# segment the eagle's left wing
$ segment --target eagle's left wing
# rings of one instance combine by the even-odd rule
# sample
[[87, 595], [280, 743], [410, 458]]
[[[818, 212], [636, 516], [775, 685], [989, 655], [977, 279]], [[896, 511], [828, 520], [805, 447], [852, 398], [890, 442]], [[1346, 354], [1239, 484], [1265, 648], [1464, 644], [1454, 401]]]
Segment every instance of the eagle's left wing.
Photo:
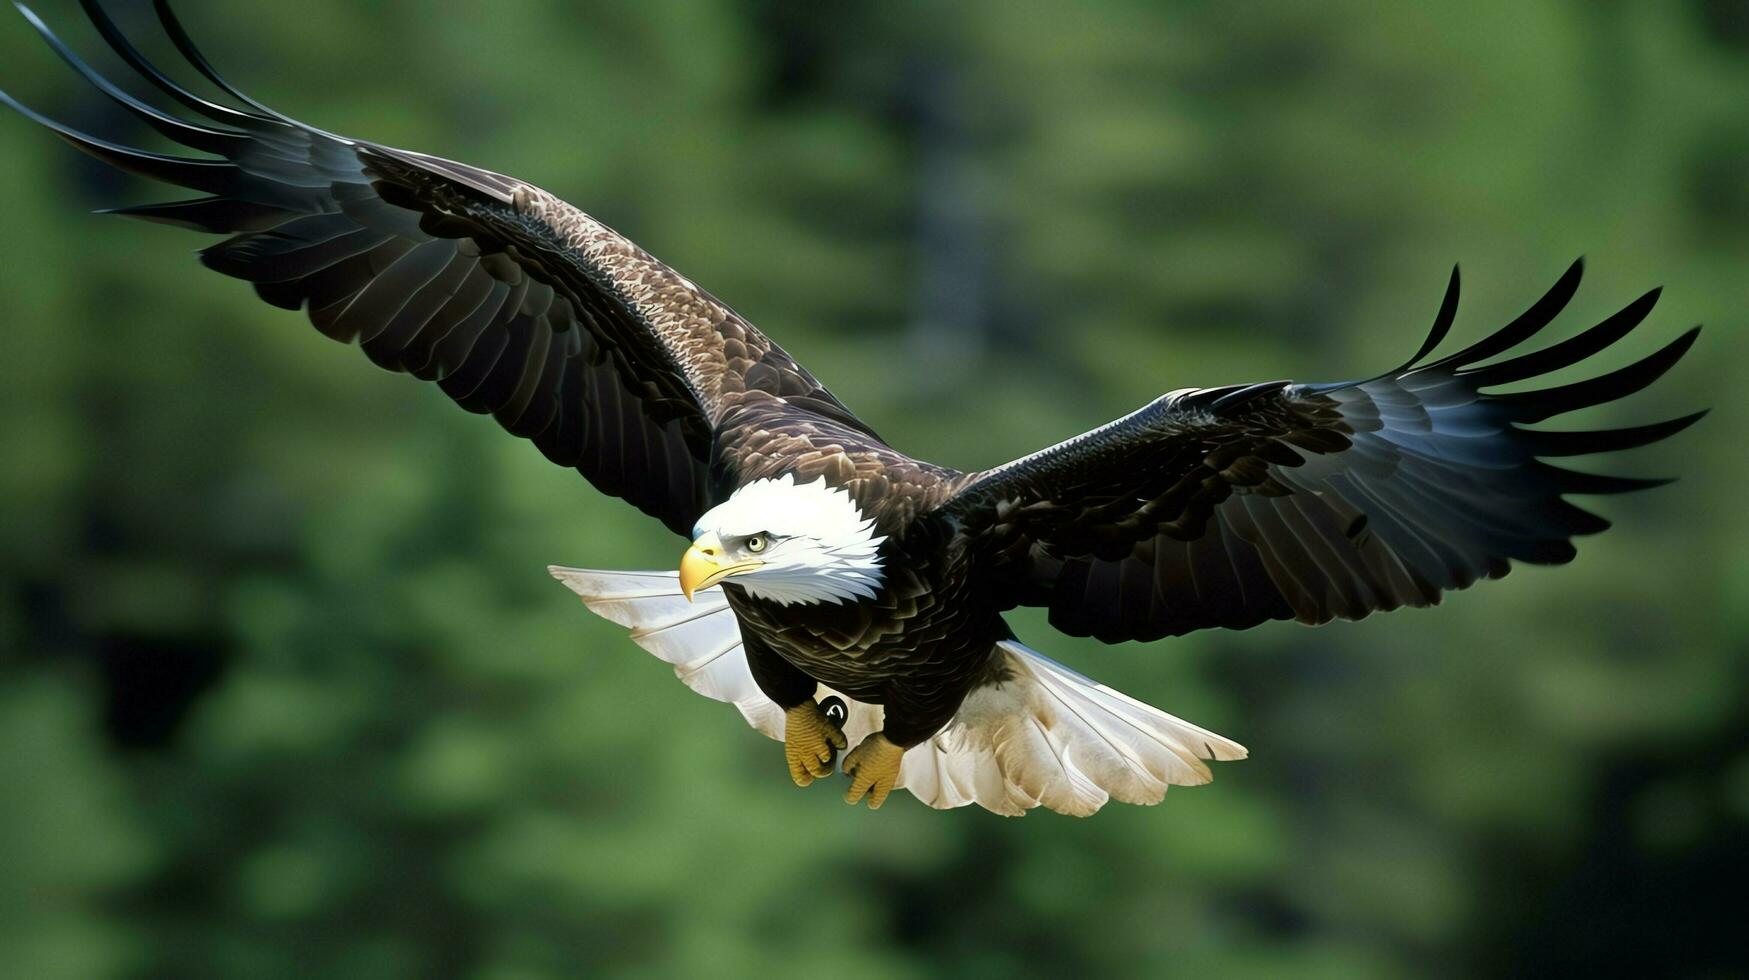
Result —
[[1538, 431], [1521, 427], [1637, 392], [1664, 373], [1694, 343], [1698, 326], [1641, 361], [1588, 381], [1503, 395], [1487, 391], [1569, 367], [1617, 342], [1642, 320], [1656, 301], [1656, 290], [1572, 339], [1510, 359], [1481, 364], [1518, 346], [1546, 326], [1575, 292], [1582, 268], [1577, 262], [1546, 295], [1513, 323], [1457, 354], [1421, 364], [1450, 328], [1457, 298], [1456, 272], [1428, 341], [1404, 368], [1368, 380], [1330, 384], [1270, 383], [1172, 392], [1125, 418], [1023, 459], [972, 477], [941, 509], [961, 526], [1007, 605], [1047, 606], [1058, 629], [1111, 641], [1152, 639], [1208, 627], [1246, 628], [1274, 618], [1313, 623], [1438, 602], [1443, 592], [1507, 574], [1510, 560], [1557, 565], [1574, 557], [1572, 537], [1604, 530], [1608, 522], [1563, 499], [1564, 494], [1623, 493], [1663, 482], [1584, 474], [1542, 460], [1643, 446], [1679, 431], [1705, 413], [1641, 427], [1581, 432]]
[[727, 306], [592, 216], [527, 182], [461, 163], [330, 133], [278, 113], [231, 86], [206, 62], [164, 0], [153, 4], [163, 28], [188, 65], [235, 101], [234, 106], [208, 100], [181, 85], [142, 55], [97, 0], [80, 0], [97, 31], [135, 74], [185, 110], [171, 114], [133, 95], [86, 64], [25, 7], [19, 9], [53, 49], [98, 91], [197, 156], [168, 155], [110, 142], [41, 115], [0, 90], [0, 101], [117, 169], [207, 194], [193, 199], [115, 209], [117, 213], [228, 237], [200, 252], [206, 267], [253, 284], [260, 297], [278, 307], [305, 311], [311, 324], [330, 338], [355, 344], [378, 366], [430, 381], [466, 410], [493, 416], [508, 432], [531, 440], [552, 461], [576, 469], [602, 492], [621, 497], [685, 536], [710, 502], [710, 460], [715, 428], [736, 406], [759, 401], [873, 435], [790, 356]]

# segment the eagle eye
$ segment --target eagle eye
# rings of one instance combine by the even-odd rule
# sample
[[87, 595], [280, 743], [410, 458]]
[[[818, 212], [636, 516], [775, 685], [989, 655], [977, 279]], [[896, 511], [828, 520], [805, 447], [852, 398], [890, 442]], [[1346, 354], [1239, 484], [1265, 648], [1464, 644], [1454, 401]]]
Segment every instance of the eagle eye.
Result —
[[766, 549], [768, 542], [767, 536], [761, 534], [756, 534], [748, 536], [744, 543], [745, 549], [750, 553], [757, 554], [762, 552]]

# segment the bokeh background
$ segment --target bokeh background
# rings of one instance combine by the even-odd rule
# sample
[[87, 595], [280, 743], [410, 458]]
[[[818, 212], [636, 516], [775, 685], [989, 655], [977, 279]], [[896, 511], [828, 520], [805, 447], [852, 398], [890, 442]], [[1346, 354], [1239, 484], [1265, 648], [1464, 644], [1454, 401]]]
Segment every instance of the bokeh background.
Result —
[[[1560, 337], [1664, 283], [1651, 324], [1598, 364], [1613, 368], [1698, 321], [1711, 325], [1690, 359], [1654, 390], [1579, 421], [1629, 423], [1715, 406], [1697, 429], [1607, 468], [1683, 482], [1594, 506], [1620, 523], [1563, 569], [1527, 568], [1430, 609], [1312, 630], [1290, 624], [1112, 649], [1056, 635], [1034, 614], [1014, 617], [1022, 638], [1126, 691], [1248, 743], [1254, 756], [1149, 810], [1114, 805], [1091, 820], [929, 811], [902, 794], [877, 814], [788, 784], [777, 748], [580, 607], [543, 566], [671, 568], [681, 541], [415, 381], [391, 376], [191, 261], [196, 235], [86, 213], [161, 195], [88, 161], [14, 117], [0, 120], [0, 514], [0, 974], [10, 977], [835, 976], [1146, 974], [1233, 977], [1741, 975], [1749, 852], [1749, 583], [1744, 504], [1749, 263], [1749, 6], [1741, 2], [1177, 3], [875, 5], [657, 0], [225, 4], [185, 0], [181, 12], [216, 63], [260, 99], [327, 128], [469, 161], [541, 183], [617, 226], [760, 323], [904, 451], [963, 468], [990, 466], [1102, 422], [1174, 387], [1279, 378], [1338, 379], [1391, 367], [1418, 345], [1455, 260], [1467, 283], [1454, 344], [1504, 323], [1585, 253], [1589, 274]], [[161, 146], [57, 63], [21, 20], [0, 18], [2, 84], [87, 130]], [[101, 68], [116, 67], [69, 0], [41, 0], [40, 11]], [[175, 63], [141, 3], [115, 2], [151, 52]]]

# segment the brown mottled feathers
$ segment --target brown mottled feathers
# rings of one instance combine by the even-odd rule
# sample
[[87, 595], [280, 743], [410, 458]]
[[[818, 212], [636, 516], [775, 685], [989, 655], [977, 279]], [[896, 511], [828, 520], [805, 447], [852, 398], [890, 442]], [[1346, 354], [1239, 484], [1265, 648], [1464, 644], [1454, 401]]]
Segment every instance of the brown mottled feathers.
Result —
[[718, 427], [717, 481], [725, 490], [754, 480], [790, 473], [802, 484], [824, 477], [830, 485], [846, 488], [861, 510], [876, 521], [877, 532], [885, 536], [905, 535], [917, 519], [944, 501], [962, 475], [956, 471], [904, 456], [865, 432], [813, 413], [799, 415], [786, 400], [755, 393], [742, 397]]
[[587, 280], [610, 299], [615, 310], [654, 337], [712, 426], [719, 425], [731, 410], [745, 403], [748, 395], [776, 397], [788, 409], [831, 420], [869, 438], [874, 434], [785, 352], [727, 306], [591, 216], [538, 188], [522, 184], [515, 192], [513, 205], [535, 236], [559, 243], [567, 260], [582, 269]]
[[1510, 560], [1556, 565], [1574, 557], [1573, 536], [1602, 531], [1608, 523], [1563, 499], [1566, 494], [1624, 492], [1660, 483], [1580, 473], [1539, 460], [1631, 448], [1663, 438], [1693, 423], [1701, 413], [1649, 426], [1587, 432], [1543, 432], [1520, 427], [1637, 392], [1667, 370], [1693, 343], [1698, 327], [1633, 365], [1579, 384], [1502, 394], [1483, 391], [1575, 365], [1625, 336], [1652, 309], [1656, 290], [1573, 339], [1513, 359], [1475, 366], [1524, 342], [1550, 322], [1577, 288], [1581, 267], [1577, 262], [1543, 299], [1510, 325], [1455, 355], [1418, 365], [1445, 334], [1455, 313], [1456, 273], [1431, 336], [1416, 357], [1395, 372], [1363, 381], [1321, 385], [1272, 383], [1175, 392], [1116, 422], [998, 469], [973, 476], [941, 510], [971, 541], [1008, 605], [1046, 605], [1057, 628], [1110, 641], [1156, 638], [1208, 627], [1245, 628], [1273, 618], [1315, 623], [1439, 601], [1442, 592], [1507, 574]]
[[207, 122], [191, 123], [140, 101], [95, 73], [28, 12], [29, 19], [63, 58], [103, 92], [170, 138], [218, 159], [172, 157], [124, 147], [84, 135], [0, 96], [77, 147], [124, 170], [210, 194], [194, 200], [118, 209], [114, 212], [231, 237], [201, 253], [205, 265], [253, 284], [265, 301], [304, 311], [323, 334], [359, 346], [377, 365], [434, 382], [468, 411], [491, 414], [511, 433], [531, 439], [553, 461], [576, 468], [601, 490], [624, 498], [683, 535], [710, 502], [709, 463], [715, 428], [724, 415], [750, 398], [776, 397], [800, 419], [825, 419], [870, 441], [874, 435], [791, 358], [732, 310], [591, 216], [524, 182], [455, 162], [339, 137], [278, 114], [231, 87], [206, 63], [162, 0], [156, 4], [162, 24], [191, 65], [250, 109], [227, 107], [192, 94], [147, 62], [93, 0], [84, 8], [118, 55], [147, 80]]

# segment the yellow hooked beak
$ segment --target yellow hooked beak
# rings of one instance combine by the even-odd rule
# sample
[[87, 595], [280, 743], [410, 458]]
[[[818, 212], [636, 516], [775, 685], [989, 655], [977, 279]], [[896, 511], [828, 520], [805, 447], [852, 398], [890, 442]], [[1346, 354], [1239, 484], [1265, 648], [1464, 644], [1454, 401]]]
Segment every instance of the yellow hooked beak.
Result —
[[726, 578], [762, 567], [764, 562], [755, 559], [725, 564], [726, 553], [717, 534], [709, 531], [694, 541], [683, 555], [679, 567], [679, 583], [684, 594], [690, 602], [695, 592], [711, 587]]

